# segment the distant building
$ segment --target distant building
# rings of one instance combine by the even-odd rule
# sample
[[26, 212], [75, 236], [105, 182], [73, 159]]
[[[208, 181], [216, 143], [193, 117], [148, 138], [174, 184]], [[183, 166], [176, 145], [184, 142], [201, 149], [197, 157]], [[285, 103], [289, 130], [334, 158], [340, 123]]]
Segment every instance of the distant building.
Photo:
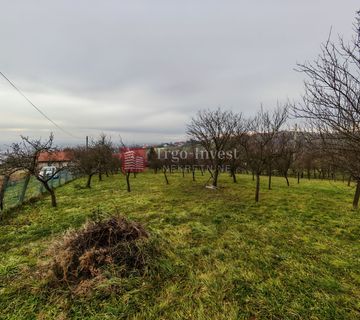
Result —
[[38, 161], [38, 165], [40, 168], [44, 166], [54, 166], [58, 168], [66, 167], [67, 166], [71, 163], [73, 159], [73, 155], [71, 151], [63, 150], [65, 151], [57, 151], [49, 153], [50, 152], [43, 152], [39, 154]]
[[120, 148], [120, 150], [119, 157], [122, 163], [122, 171], [125, 172], [129, 171], [132, 172], [140, 172], [144, 171], [144, 170], [147, 165], [147, 148], [135, 147], [137, 148]]

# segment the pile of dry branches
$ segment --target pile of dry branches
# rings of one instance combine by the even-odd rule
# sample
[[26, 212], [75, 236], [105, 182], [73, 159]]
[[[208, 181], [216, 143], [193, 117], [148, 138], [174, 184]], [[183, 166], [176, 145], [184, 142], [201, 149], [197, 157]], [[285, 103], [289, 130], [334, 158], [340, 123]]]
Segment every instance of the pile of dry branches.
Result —
[[149, 236], [147, 232], [141, 224], [130, 221], [121, 216], [117, 216], [103, 221], [91, 221], [86, 223], [80, 230], [68, 232], [61, 240], [56, 242], [52, 248], [50, 254], [54, 257], [50, 267], [52, 273], [58, 281], [73, 284], [100, 276], [103, 268], [107, 266], [115, 267], [119, 274], [126, 275], [132, 272], [141, 272], [145, 267], [147, 260], [146, 250], [144, 250], [144, 244], [146, 244]]

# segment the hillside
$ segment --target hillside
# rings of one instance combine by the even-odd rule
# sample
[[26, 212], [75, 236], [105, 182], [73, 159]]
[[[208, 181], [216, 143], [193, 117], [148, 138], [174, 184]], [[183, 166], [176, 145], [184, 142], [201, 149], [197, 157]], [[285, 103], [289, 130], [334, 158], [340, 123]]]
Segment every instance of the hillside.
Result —
[[[360, 213], [351, 209], [353, 189], [340, 182], [304, 180], [298, 185], [295, 180], [290, 180], [291, 186], [287, 188], [283, 178], [273, 178], [273, 190], [268, 191], [263, 178], [260, 203], [254, 204], [254, 183], [250, 176], [240, 175], [237, 184], [233, 184], [228, 176], [221, 174], [219, 190], [211, 190], [203, 188], [208, 177], [197, 176], [197, 181], [193, 182], [190, 175], [183, 177], [179, 174], [169, 175], [170, 185], [165, 185], [163, 176], [145, 173], [132, 180], [132, 193], [127, 193], [124, 176], [116, 175], [99, 182], [95, 178], [92, 190], [78, 188], [86, 182], [80, 179], [57, 189], [59, 207], [53, 210], [47, 197], [35, 203], [26, 205], [17, 211], [7, 213], [0, 223], [0, 319], [299, 319], [360, 319]], [[151, 235], [160, 239], [161, 256], [156, 262], [156, 271], [145, 275], [126, 278], [109, 277], [86, 295], [75, 295], [65, 288], [51, 288], [37, 274], [40, 265], [47, 261], [46, 250], [53, 241], [69, 228], [77, 228], [97, 212], [118, 213], [145, 224]]]

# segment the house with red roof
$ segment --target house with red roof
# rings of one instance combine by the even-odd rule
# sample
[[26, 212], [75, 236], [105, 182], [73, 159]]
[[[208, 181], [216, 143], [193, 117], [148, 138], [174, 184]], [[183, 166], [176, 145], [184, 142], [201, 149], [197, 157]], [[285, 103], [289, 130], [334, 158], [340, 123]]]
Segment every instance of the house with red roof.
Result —
[[38, 160], [38, 164], [40, 168], [44, 166], [55, 166], [56, 168], [60, 168], [64, 167], [69, 166], [73, 159], [73, 155], [71, 151], [69, 150], [63, 150], [61, 151], [55, 151], [50, 153], [48, 152], [43, 152], [39, 154]]

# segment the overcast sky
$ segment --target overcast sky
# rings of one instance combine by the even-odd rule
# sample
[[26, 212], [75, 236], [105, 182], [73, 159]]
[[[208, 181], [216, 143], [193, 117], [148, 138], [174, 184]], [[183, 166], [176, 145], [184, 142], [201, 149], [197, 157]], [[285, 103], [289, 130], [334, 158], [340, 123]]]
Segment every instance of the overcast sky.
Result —
[[46, 136], [53, 130], [57, 144], [81, 144], [87, 135], [94, 137], [101, 132], [111, 135], [116, 143], [120, 134], [126, 143], [147, 143], [183, 140], [187, 121], [200, 109], [222, 107], [251, 115], [263, 104], [265, 108], [274, 108], [278, 100], [297, 99], [301, 96], [303, 75], [294, 71], [297, 62], [314, 59], [319, 52], [320, 43], [326, 40], [332, 25], [334, 34], [344, 34], [348, 39], [352, 36], [355, 13], [360, 7], [358, 0], [308, 0], [296, 1], [282, 0], [234, 1], [190, 0], [68, 1], [0, 0], [1, 15], [0, 24], [0, 70], [14, 82], [20, 89], [54, 121], [78, 138], [73, 138], [58, 130], [31, 107], [4, 79], [0, 79], [0, 145], [20, 140], [19, 134], [35, 137]]

